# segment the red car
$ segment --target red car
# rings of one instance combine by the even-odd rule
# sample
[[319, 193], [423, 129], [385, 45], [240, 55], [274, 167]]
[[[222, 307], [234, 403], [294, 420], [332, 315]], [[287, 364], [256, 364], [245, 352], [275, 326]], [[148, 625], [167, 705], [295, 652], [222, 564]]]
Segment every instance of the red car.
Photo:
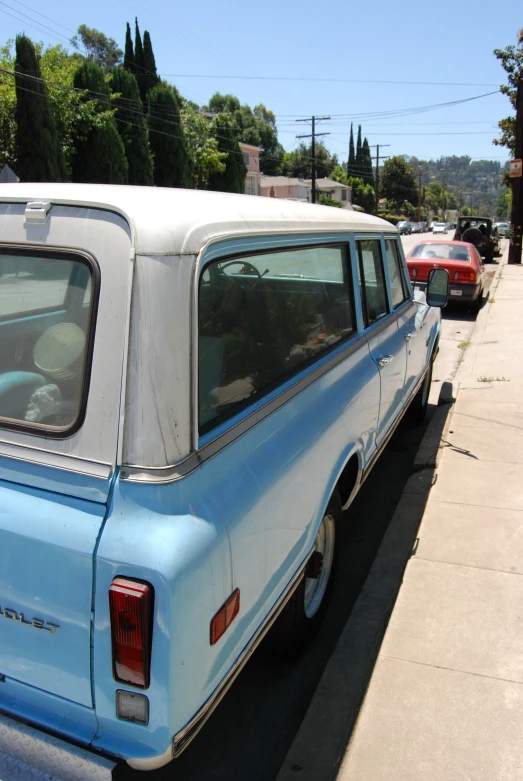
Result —
[[410, 277], [413, 287], [425, 290], [429, 271], [433, 268], [443, 268], [449, 270], [450, 280], [450, 299], [462, 303], [468, 308], [475, 312], [479, 311], [486, 291], [487, 283], [484, 261], [474, 245], [465, 242], [440, 240], [425, 240], [418, 243], [407, 255], [406, 259]]

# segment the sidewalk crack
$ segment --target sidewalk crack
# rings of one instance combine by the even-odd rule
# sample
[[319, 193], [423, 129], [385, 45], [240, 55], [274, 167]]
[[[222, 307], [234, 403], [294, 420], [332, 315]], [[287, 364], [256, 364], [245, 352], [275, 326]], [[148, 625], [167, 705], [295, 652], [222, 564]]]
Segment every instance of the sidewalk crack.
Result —
[[406, 658], [382, 654], [380, 658], [410, 663], [426, 667], [431, 667], [436, 669], [445, 670], [490, 680], [500, 681], [519, 685], [523, 685], [523, 681], [519, 681], [514, 679], [500, 677], [473, 672], [467, 670], [429, 663]]

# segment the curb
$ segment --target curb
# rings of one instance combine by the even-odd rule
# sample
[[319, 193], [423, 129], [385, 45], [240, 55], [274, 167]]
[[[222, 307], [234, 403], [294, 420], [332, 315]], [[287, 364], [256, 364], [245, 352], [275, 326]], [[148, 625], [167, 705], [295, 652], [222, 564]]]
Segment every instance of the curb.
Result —
[[403, 578], [406, 565], [416, 547], [416, 538], [444, 445], [443, 440], [451, 424], [451, 412], [458, 387], [451, 383], [444, 383], [440, 392], [440, 401], [414, 459], [414, 471], [407, 483], [357, 600], [327, 664], [298, 731], [277, 776], [275, 781], [328, 781], [335, 778], [345, 754], [368, 686], [381, 645]]

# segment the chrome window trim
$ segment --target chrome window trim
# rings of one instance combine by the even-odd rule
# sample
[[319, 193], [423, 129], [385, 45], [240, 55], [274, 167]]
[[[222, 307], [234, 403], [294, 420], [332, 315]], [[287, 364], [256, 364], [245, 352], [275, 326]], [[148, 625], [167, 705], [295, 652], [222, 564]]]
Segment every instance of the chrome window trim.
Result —
[[131, 482], [160, 483], [169, 483], [186, 476], [207, 460], [223, 449], [251, 428], [269, 416], [322, 376], [356, 352], [367, 340], [367, 334], [355, 334], [343, 350], [333, 355], [324, 363], [320, 366], [312, 367], [310, 372], [278, 395], [250, 413], [185, 459], [177, 464], [161, 467], [149, 467], [138, 465], [122, 465], [120, 479]]
[[[196, 434], [196, 450], [202, 437], [209, 435], [250, 406], [258, 404], [264, 397], [291, 380], [302, 372], [312, 367], [331, 353], [340, 348], [342, 344], [348, 343], [358, 335], [355, 294], [353, 287], [353, 275], [349, 273], [352, 266], [350, 255], [351, 249], [347, 239], [336, 241], [322, 241], [306, 244], [301, 244], [297, 249], [303, 250], [320, 249], [331, 247], [339, 248], [341, 255], [341, 264], [344, 276], [343, 284], [351, 302], [353, 330], [351, 334], [343, 339], [342, 342], [324, 351], [318, 358], [307, 361], [292, 372], [274, 380], [274, 387], [255, 394], [244, 405], [224, 419], [213, 425], [208, 431], [200, 432], [199, 415], [199, 362], [198, 358], [199, 348], [199, 291], [201, 278], [205, 270], [211, 263], [204, 263], [201, 267], [201, 273], [193, 277], [195, 289], [193, 298], [196, 308], [195, 316], [192, 320], [194, 329], [191, 342], [194, 358], [192, 362], [195, 391], [193, 395], [193, 430]], [[293, 245], [289, 247], [277, 246], [262, 249], [228, 253], [222, 256], [224, 262], [246, 259], [271, 254], [278, 254], [292, 251]], [[213, 261], [220, 262], [220, 257]]]
[[[95, 462], [78, 456], [65, 456], [52, 451], [43, 449], [39, 451], [34, 448], [21, 445], [13, 445], [9, 443], [3, 443], [0, 452], [0, 459], [4, 458], [54, 470], [71, 473], [103, 480], [108, 480], [112, 472], [111, 464], [103, 462]], [[38, 458], [41, 453], [45, 458]], [[28, 452], [32, 456], [28, 458]]]

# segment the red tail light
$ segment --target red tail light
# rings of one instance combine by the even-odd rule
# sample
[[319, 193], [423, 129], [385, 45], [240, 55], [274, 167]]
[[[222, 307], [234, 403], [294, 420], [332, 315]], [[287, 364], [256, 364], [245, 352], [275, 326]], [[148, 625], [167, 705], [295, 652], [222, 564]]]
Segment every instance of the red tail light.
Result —
[[469, 269], [465, 269], [454, 272], [453, 281], [458, 282], [465, 283], [469, 283], [477, 284], [477, 275], [475, 270]]
[[118, 681], [145, 689], [149, 687], [150, 670], [150, 658], [152, 638], [153, 603], [153, 588], [150, 584], [123, 578], [116, 578], [111, 585], [109, 592], [113, 658], [113, 676]]

